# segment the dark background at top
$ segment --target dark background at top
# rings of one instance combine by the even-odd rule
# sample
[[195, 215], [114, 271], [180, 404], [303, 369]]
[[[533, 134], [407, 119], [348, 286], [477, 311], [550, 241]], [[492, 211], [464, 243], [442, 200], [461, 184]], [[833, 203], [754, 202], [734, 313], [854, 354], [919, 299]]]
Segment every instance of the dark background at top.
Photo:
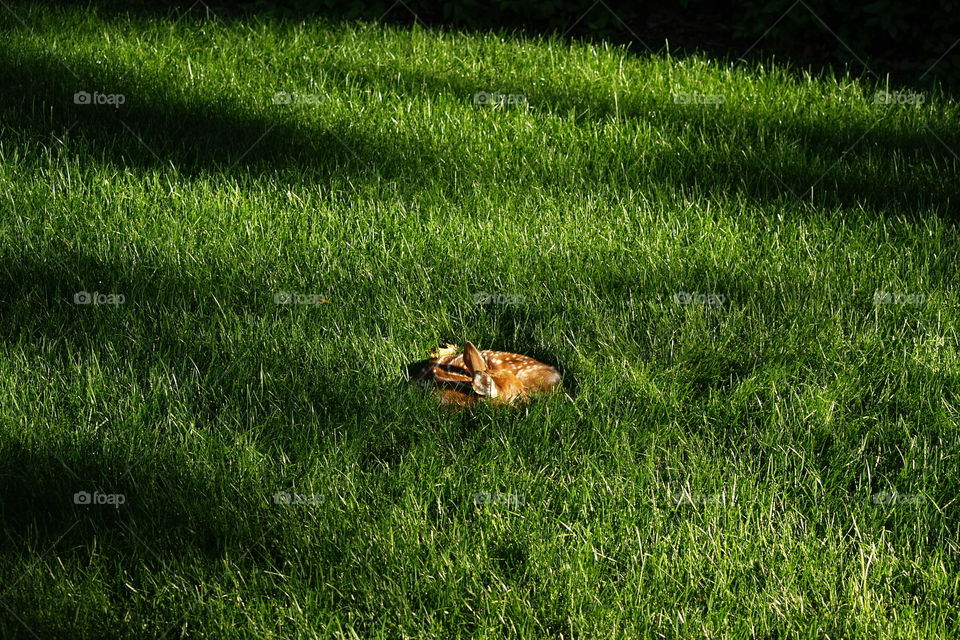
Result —
[[422, 24], [470, 30], [499, 30], [562, 34], [572, 38], [602, 39], [618, 43], [630, 43], [634, 52], [664, 51], [666, 41], [672, 54], [681, 55], [697, 51], [728, 60], [772, 58], [795, 67], [819, 70], [830, 67], [880, 79], [908, 85], [929, 85], [937, 82], [955, 89], [960, 79], [960, 0], [937, 0], [921, 3], [886, 0], [841, 4], [827, 0], [696, 0], [636, 2], [617, 0], [493, 0], [485, 3], [475, 0], [276, 0], [239, 0], [231, 3], [220, 0], [89, 0], [89, 4], [109, 12], [172, 12], [202, 16], [213, 14], [222, 19], [255, 14], [297, 19], [320, 16], [336, 20], [366, 19], [398, 24]]

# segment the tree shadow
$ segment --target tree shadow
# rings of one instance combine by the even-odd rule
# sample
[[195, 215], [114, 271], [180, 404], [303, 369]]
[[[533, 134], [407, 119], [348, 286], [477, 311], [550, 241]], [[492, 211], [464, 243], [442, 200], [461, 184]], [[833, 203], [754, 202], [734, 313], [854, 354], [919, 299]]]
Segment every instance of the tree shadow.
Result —
[[[315, 455], [339, 451], [343, 445], [398, 460], [415, 442], [393, 439], [389, 450], [369, 445], [369, 426], [397, 413], [396, 394], [361, 375], [351, 382], [348, 394], [338, 366], [290, 367], [302, 359], [293, 344], [263, 342], [255, 327], [238, 342], [233, 331], [214, 332], [214, 338], [197, 339], [191, 329], [219, 324], [229, 315], [251, 315], [281, 321], [292, 310], [249, 295], [249, 288], [270, 289], [235, 274], [211, 277], [220, 283], [219, 302], [196, 293], [210, 290], [210, 283], [168, 265], [147, 267], [124, 260], [108, 261], [73, 250], [62, 255], [26, 251], [0, 259], [0, 341], [11, 346], [28, 345], [27, 358], [38, 351], [51, 372], [135, 363], [125, 381], [146, 390], [154, 386], [158, 369], [177, 382], [171, 392], [201, 434], [194, 436], [171, 424], [162, 398], [153, 398], [134, 419], [142, 425], [153, 420], [155, 440], [142, 441], [125, 433], [126, 416], [67, 393], [56, 402], [55, 420], [77, 421], [77, 429], [58, 429], [55, 439], [45, 435], [47, 424], [31, 424], [26, 432], [0, 439], [0, 511], [7, 558], [28, 557], [32, 547], [49, 548], [63, 537], [63, 548], [96, 544], [122, 557], [139, 556], [160, 572], [164, 562], [183, 552], [214, 559], [230, 554], [253, 561], [272, 558], [266, 524], [278, 515], [270, 494], [294, 486]], [[245, 438], [266, 458], [276, 461], [261, 477], [224, 481], [232, 457], [243, 454], [234, 447], [237, 438]], [[126, 292], [126, 300], [117, 306], [75, 303], [77, 289], [95, 283], [107, 283], [111, 291]], [[124, 495], [124, 503], [116, 506], [74, 502], [77, 492]], [[251, 402], [250, 391], [262, 377], [272, 382], [257, 401]], [[361, 464], [372, 482], [384, 471], [375, 465]], [[244, 419], [236, 424], [219, 420], [225, 410]], [[84, 422], [88, 416], [97, 416], [96, 425]], [[200, 445], [210, 455], [189, 450]]]
[[[491, 89], [521, 93], [536, 111], [598, 130], [611, 121], [635, 129], [638, 135], [654, 133], [664, 142], [652, 151], [638, 152], [621, 134], [609, 142], [620, 147], [564, 148], [561, 142], [517, 150], [525, 159], [523, 170], [506, 166], [498, 176], [476, 171], [469, 146], [421, 137], [400, 125], [388, 125], [389, 131], [356, 126], [343, 114], [322, 125], [296, 116], [303, 105], [269, 105], [270, 111], [227, 96], [185, 97], [166, 88], [148, 86], [88, 62], [69, 61], [70, 70], [52, 55], [16, 51], [0, 47], [0, 80], [10, 89], [0, 95], [0, 121], [12, 140], [48, 140], [51, 134], [83, 138], [87, 152], [77, 157], [116, 167], [172, 168], [189, 175], [268, 173], [296, 183], [391, 184], [407, 194], [424, 188], [423, 173], [433, 173], [432, 186], [481, 191], [491, 179], [526, 185], [532, 180], [547, 188], [568, 191], [571, 178], [585, 190], [627, 191], [633, 183], [654, 183], [695, 195], [734, 194], [761, 205], [790, 205], [815, 209], [863, 208], [876, 215], [915, 218], [936, 214], [956, 220], [960, 203], [960, 126], [939, 119], [911, 128], [884, 124], [899, 106], [891, 105], [874, 119], [853, 115], [849, 118], [823, 120], [814, 107], [773, 112], [742, 104], [677, 104], [671, 96], [628, 93], [616, 96], [546, 85], [534, 88], [488, 86], [464, 74], [330, 61], [322, 69], [329, 77], [412, 100], [441, 94], [463, 102], [465, 109], [484, 109], [471, 103], [475, 93]], [[78, 90], [128, 96], [121, 107], [73, 104]], [[560, 171], [548, 160], [580, 152], [581, 161]], [[738, 144], [730, 145], [730, 130], [739, 132]], [[497, 118], [496, 109], [479, 117]]]
[[[941, 64], [952, 43], [947, 7], [931, 12], [908, 7], [872, 25], [872, 30], [841, 18], [844, 8], [824, 6], [815, 8], [783, 7], [742, 7], [730, 0], [681, 6], [667, 2], [583, 4], [561, 13], [546, 5], [544, 12], [504, 5], [491, 12], [479, 13], [472, 7], [445, 6], [441, 3], [421, 2], [398, 3], [386, 1], [338, 6], [310, 2], [267, 3], [252, 1], [229, 4], [176, 0], [132, 3], [115, 0], [90, 0], [88, 6], [96, 10], [99, 18], [126, 22], [131, 16], [199, 23], [216, 21], [228, 27], [255, 19], [268, 20], [279, 26], [320, 19], [331, 25], [353, 24], [357, 19], [404, 28], [420, 25], [445, 33], [479, 35], [494, 33], [525, 38], [556, 38], [566, 43], [625, 46], [636, 51], [677, 56], [704, 56], [733, 63], [743, 60], [765, 63], [775, 59], [799, 78], [808, 73], [842, 74], [850, 71], [872, 73], [896, 82], [898, 87], [927, 90], [936, 79], [939, 64], [945, 88], [957, 96], [957, 75], [953, 65]], [[930, 36], [922, 46], [896, 33], [904, 29]], [[44, 0], [45, 5], [62, 9], [74, 6], [62, 0]]]
[[[616, 121], [637, 125], [639, 132], [655, 131], [665, 139], [698, 140], [699, 148], [670, 146], [654, 154], [639, 154], [629, 148], [614, 149], [604, 157], [586, 158], [576, 178], [588, 189], [653, 181], [700, 194], [734, 193], [759, 204], [790, 203], [821, 208], [864, 208], [875, 214], [921, 217], [933, 211], [955, 220], [960, 212], [960, 125], [940, 119], [916, 128], [883, 126], [889, 117], [905, 107], [888, 104], [876, 118], [851, 117], [843, 120], [817, 118], [815, 104], [771, 114], [750, 104], [702, 104], [677, 102], [676, 96], [587, 94], [557, 86], [537, 87], [532, 91], [514, 81], [507, 86], [457, 73], [442, 73], [409, 67], [329, 62], [324, 71], [334, 78], [347, 79], [375, 90], [397, 92], [412, 99], [426, 95], [447, 95], [477, 109], [471, 100], [478, 91], [525, 95], [528, 104], [537, 111], [590, 126]], [[566, 186], [548, 166], [542, 166], [537, 175], [547, 185]], [[730, 129], [744, 132], [735, 147], [727, 144]], [[869, 102], [877, 98], [872, 94], [861, 98]]]
[[[150, 85], [119, 72], [113, 74], [90, 61], [60, 60], [51, 54], [22, 51], [0, 46], [0, 82], [7, 88], [0, 96], [0, 125], [7, 140], [21, 143], [70, 140], [65, 150], [83, 162], [116, 168], [172, 169], [189, 177], [215, 175], [234, 178], [239, 174], [269, 174], [311, 184], [341, 181], [355, 186], [362, 183], [394, 181], [436, 163], [434, 153], [425, 142], [396, 129], [379, 137], [367, 128], [355, 126], [348, 114], [331, 118], [330, 122], [306, 124], [298, 116], [301, 109], [330, 109], [330, 105], [275, 104], [276, 94], [261, 96], [258, 104], [249, 104], [235, 96], [213, 95], [183, 97], [182, 93]], [[122, 104], [94, 103], [111, 99]]]

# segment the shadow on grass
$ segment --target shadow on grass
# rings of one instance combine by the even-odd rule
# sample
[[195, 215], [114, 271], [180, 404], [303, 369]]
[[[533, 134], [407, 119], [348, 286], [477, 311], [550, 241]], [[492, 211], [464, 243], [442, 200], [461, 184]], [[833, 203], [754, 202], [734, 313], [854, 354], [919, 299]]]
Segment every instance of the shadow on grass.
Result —
[[[324, 6], [308, 3], [282, 3], [244, 2], [230, 5], [182, 0], [132, 3], [115, 0], [91, 0], [84, 6], [101, 20], [125, 23], [134, 18], [201, 24], [216, 22], [228, 28], [247, 25], [252, 20], [268, 20], [277, 30], [319, 19], [334, 26], [355, 24], [357, 20], [407, 29], [419, 25], [441, 33], [481, 36], [493, 33], [504, 38], [556, 38], [564, 43], [623, 46], [640, 53], [670, 54], [675, 57], [706, 56], [729, 62], [748, 60], [752, 62], [787, 64], [799, 80], [809, 73], [842, 74], [852, 69], [856, 73], [873, 72], [902, 88], [924, 89], [939, 80], [956, 93], [957, 73], [943, 63], [954, 40], [945, 26], [937, 27], [938, 12], [919, 12], [911, 19], [925, 21], [926, 27], [915, 32], [933, 32], [928, 46], [918, 48], [915, 42], [895, 35], [895, 30], [874, 26], [872, 32], [859, 29], [852, 50], [850, 34], [839, 38], [828, 26], [802, 10], [788, 12], [783, 23], [771, 13], [769, 26], [756, 23], [746, 30], [736, 17], [739, 7], [732, 1], [715, 2], [709, 7], [682, 7], [672, 3], [636, 3], [631, 7], [587, 3], [564, 18], [557, 14], [545, 22], [537, 15], [499, 10], [486, 14], [449, 12], [449, 7], [412, 6], [387, 0], [371, 3]], [[74, 9], [74, 3], [61, 0], [43, 0], [43, 4], [60, 11]], [[592, 23], [587, 17], [608, 21], [604, 28]], [[940, 49], [936, 47], [937, 36], [943, 41]], [[827, 24], [833, 21], [825, 14]]]
[[[960, 211], [960, 125], [940, 119], [915, 129], [886, 127], [885, 122], [902, 107], [891, 106], [877, 118], [818, 121], [815, 105], [764, 114], [751, 104], [725, 103], [721, 105], [676, 104], [670, 95], [629, 94], [616, 96], [550, 87], [531, 90], [523, 85], [502, 85], [496, 78], [480, 79], [457, 73], [439, 73], [401, 66], [328, 63], [324, 70], [332, 78], [351, 81], [379, 91], [398, 92], [412, 100], [428, 95], [449, 95], [472, 107], [472, 96], [479, 91], [526, 95], [528, 103], [537, 111], [591, 125], [617, 120], [645, 125], [669, 138], [676, 136], [704, 142], [702, 150], [676, 149], [653, 155], [636, 154], [628, 148], [613, 150], [614, 163], [585, 162], [581, 178], [587, 188], [654, 181], [705, 194], [732, 191], [760, 204], [793, 200], [822, 207], [865, 207], [881, 216], [893, 208], [900, 214], [923, 216], [929, 208], [955, 219]], [[718, 147], [731, 130], [743, 128], [745, 135], [735, 147]], [[547, 169], [541, 175], [546, 182], [551, 179]], [[859, 168], [850, 161], [863, 161]]]
[[[219, 303], [195, 297], [170, 301], [169, 291], [209, 292], [218, 273], [203, 281], [168, 268], [104, 262], [76, 251], [63, 256], [7, 255], [0, 264], [0, 335], [8, 343], [43, 344], [54, 363], [69, 365], [83, 352], [165, 366], [197, 389], [189, 410], [204, 427], [229, 407], [245, 404], [248, 384], [264, 371], [277, 381], [267, 407], [319, 407], [322, 413], [310, 419], [318, 430], [292, 434], [292, 423], [253, 414], [271, 425], [260, 435], [279, 451], [317, 435], [323, 447], [323, 428], [341, 429], [368, 420], [376, 425], [385, 404], [368, 402], [380, 389], [354, 387], [350, 394], [336, 392], [344, 386], [339, 371], [311, 371], [306, 375], [291, 375], [292, 348], [262, 349], [255, 358], [242, 357], [226, 338], [206, 342], [182, 330], [198, 324], [171, 322], [180, 314], [204, 322], [220, 321]], [[299, 180], [408, 181], [411, 193], [422, 187], [417, 172], [440, 159], [422, 140], [377, 138], [345, 121], [329, 129], [305, 128], [293, 119], [266, 117], [236, 102], [227, 109], [215, 97], [190, 102], [161, 91], [149, 104], [130, 100], [119, 115], [73, 105], [73, 92], [96, 88], [137, 96], [139, 85], [81, 65], [77, 81], [50, 56], [17, 55], [8, 46], [0, 50], [0, 79], [9, 90], [0, 95], [0, 107], [9, 144], [71, 129], [99, 152], [85, 159], [117, 167], [174, 168], [187, 174], [272, 172], [281, 169], [302, 173]], [[211, 485], [206, 472], [171, 451], [145, 452], [151, 464], [130, 466], [129, 456], [97, 446], [95, 434], [79, 441], [67, 457], [19, 441], [5, 441], [0, 463], [5, 538], [29, 537], [46, 549], [74, 522], [85, 522], [66, 540], [68, 544], [104, 530], [117, 532], [108, 545], [122, 553], [137, 553], [143, 543], [159, 555], [186, 550], [215, 557], [256, 547], [253, 558], [278, 558], [262, 537], [271, 487], [250, 496], [249, 483]], [[957, 203], [956, 163], [951, 153], [924, 132], [895, 133], [858, 124], [821, 129], [815, 121], [788, 118], [789, 141], [828, 164], [852, 147], [882, 149], [944, 170], [924, 179], [911, 172], [891, 183], [887, 178], [898, 173], [890, 157], [862, 175], [828, 175], [819, 196], [823, 206], [871, 206], [881, 215], [889, 204], [921, 214], [924, 206], [947, 203], [941, 210], [955, 216]], [[585, 186], [629, 186], [633, 180], [660, 173], [673, 187], [736, 192], [761, 203], [786, 200], [819, 179], [822, 172], [805, 164], [803, 154], [785, 168], [783, 154], [771, 154], [759, 143], [774, 123], [747, 123], [752, 157], [731, 149], [707, 158], [633, 157], [629, 170], [597, 164], [580, 174]], [[666, 132], [689, 130], [703, 138], [739, 122], [737, 115], [670, 108], [649, 116], [658, 103], [641, 101], [616, 108], [610, 99], [591, 97], [585, 123], [601, 123], [612, 115], [646, 122]], [[549, 322], [551, 308], [477, 308], [476, 316], [489, 315], [490, 329], [481, 348], [511, 348], [563, 369], [524, 328]], [[153, 302], [157, 315], [80, 315], [71, 296], [99, 281]], [[450, 94], [467, 100], [479, 87], [455, 76], [407, 72], [398, 83], [367, 70], [358, 76], [370, 87]], [[718, 360], [708, 352], [690, 365], [707, 376], [694, 384], [709, 385], [732, 371], [742, 376], [751, 361]], [[413, 442], [401, 433], [376, 440], [365, 462], [396, 465]], [[539, 97], [544, 111], [561, 118], [585, 105], [575, 92], [556, 90]], [[234, 276], [221, 301], [236, 311], [263, 312], [247, 293], [252, 285]], [[131, 496], [122, 509], [74, 505], [74, 492], [93, 490]], [[630, 284], [596, 280], [594, 288], [626, 294]], [[957, 144], [957, 130], [947, 126], [938, 132], [951, 147]], [[785, 193], [765, 172], [786, 168], [779, 177], [789, 190]], [[354, 443], [363, 443], [368, 434], [358, 430], [348, 435]], [[453, 162], [442, 177], [463, 169]]]
[[[45, 635], [65, 635], [71, 621], [50, 622], [32, 598], [43, 586], [44, 561], [59, 562], [78, 580], [104, 581], [120, 608], [138, 598], [128, 587], [150, 595], [153, 584], [141, 581], [144, 572], [191, 584], [205, 584], [222, 577], [225, 565], [252, 575], [288, 571], [291, 565], [312, 571], [348, 573], [357, 569], [347, 550], [364, 545], [363, 519], [350, 509], [375, 509], [352, 490], [369, 491], [377, 506], [391, 498], [389, 475], [416, 443], [417, 428], [401, 428], [395, 393], [368, 383], [366, 378], [303, 363], [293, 344], [261, 349], [255, 330], [241, 346], [222, 330], [203, 340], [188, 327], [216, 326], [225, 318], [216, 303], [201, 295], [176, 299], [177, 294], [210, 286], [172, 270], [112, 263], [75, 253], [59, 262], [55, 256], [6, 255], [0, 265], [0, 341], [10, 346], [24, 345], [28, 364], [39, 353], [51, 377], [64, 370], [64, 382], [54, 382], [56, 397], [45, 410], [26, 412], [22, 431], [14, 426], [0, 437], [0, 555], [6, 568], [28, 570], [0, 588], [0, 599], [19, 613], [19, 623], [0, 613], [0, 624], [22, 631], [20, 623]], [[113, 396], [109, 388], [88, 396], [73, 385], [88, 367], [92, 376], [116, 370], [125, 384], [151, 389], [159, 370], [176, 381], [167, 394], [154, 395], [132, 416], [101, 406]], [[299, 479], [322, 459], [343, 460], [344, 471], [362, 479], [357, 487], [321, 487], [325, 501], [315, 506], [277, 504], [275, 492], [308, 492]], [[112, 283], [121, 291], [138, 292], [119, 308], [99, 309], [72, 304], [74, 290], [93, 281]], [[225, 306], [264, 316], [290, 311], [276, 306], [267, 312], [229, 277], [218, 291]], [[172, 609], [149, 623], [172, 626], [202, 614], [197, 609]], [[302, 557], [297, 533], [309, 526], [312, 552], [308, 562]], [[363, 608], [350, 598], [350, 585], [339, 585], [343, 596], [330, 595], [342, 607]], [[258, 471], [241, 461], [253, 453], [271, 462]], [[163, 316], [138, 308], [141, 300], [159, 301]], [[98, 496], [122, 496], [122, 505], [96, 504]], [[166, 396], [172, 393], [179, 417], [171, 415]], [[358, 507], [343, 507], [337, 496], [341, 492]], [[256, 393], [259, 375], [270, 381]], [[134, 363], [131, 374], [124, 374], [124, 362]], [[193, 318], [196, 323], [183, 325], [176, 318]], [[83, 574], [92, 565], [97, 576]]]
[[[182, 594], [173, 596], [148, 576], [163, 576], [164, 585], [191, 585], [200, 590], [236, 572], [271, 588], [280, 585], [267, 576], [292, 571], [348, 574], [356, 569], [347, 551], [363, 544], [362, 520], [344, 518], [333, 500], [323, 506], [282, 504], [274, 501], [275, 485], [250, 492], [250, 482], [212, 474], [202, 461], [182, 455], [157, 453], [131, 467], [123, 454], [106, 452], [98, 442], [73, 447], [67, 457], [40, 444], [26, 444], [3, 438], [0, 442], [0, 534], [4, 570], [19, 570], [0, 586], [0, 599], [4, 604], [0, 625], [17, 637], [25, 628], [42, 637], [68, 637], [91, 633], [90, 606], [77, 606], [78, 616], [49, 616], [50, 595], [57, 592], [77, 597], [102, 590], [110, 594], [110, 607], [134, 616], [145, 616], [140, 632], [155, 637], [184, 637], [174, 630], [202, 622], [205, 608], [195, 598]], [[343, 584], [327, 597], [339, 607], [362, 609], [362, 605], [351, 598], [351, 585]], [[301, 557], [300, 543], [289, 532], [302, 531], [305, 525], [311, 528], [311, 553], [308, 561]], [[118, 626], [103, 632], [111, 638]], [[109, 617], [96, 623], [110, 625]]]
[[[40, 353], [52, 377], [64, 372], [58, 393], [39, 420], [0, 439], [0, 530], [5, 541], [3, 554], [9, 558], [54, 545], [66, 533], [60, 548], [97, 546], [123, 557], [140, 557], [160, 571], [163, 563], [185, 552], [209, 558], [241, 557], [279, 560], [268, 531], [284, 506], [270, 503], [273, 492], [289, 490], [319, 457], [344, 455], [343, 446], [352, 451], [363, 476], [376, 484], [383, 467], [398, 464], [415, 441], [395, 428], [400, 418], [394, 393], [359, 376], [346, 383], [343, 372], [304, 362], [295, 345], [274, 334], [267, 340], [253, 327], [240, 339], [227, 321], [231, 315], [250, 314], [284, 323], [291, 309], [249, 296], [252, 283], [235, 274], [209, 274], [220, 288], [167, 267], [148, 268], [125, 261], [106, 262], [73, 250], [67, 255], [5, 254], [0, 261], [0, 342], [23, 346], [28, 360]], [[110, 407], [111, 391], [80, 391], [75, 374], [89, 368], [94, 377], [108, 367], [123, 378], [127, 397], [131, 386], [150, 390], [160, 378], [174, 381], [167, 395], [155, 396], [132, 415]], [[99, 281], [128, 294], [125, 304], [107, 308], [73, 304], [74, 292]], [[236, 457], [253, 453], [274, 461], [259, 477], [232, 477]], [[75, 504], [75, 492], [125, 495], [123, 506]], [[381, 431], [370, 433], [372, 424], [381, 424]], [[202, 292], [217, 291], [220, 301]], [[297, 322], [320, 322], [295, 316]]]
[[[350, 115], [338, 117], [334, 123], [308, 127], [297, 120], [299, 105], [274, 104], [274, 94], [260, 96], [257, 105], [230, 96], [212, 95], [187, 99], [173, 91], [146, 86], [119, 73], [112, 75], [86, 59], [62, 61], [49, 54], [33, 54], [0, 45], [0, 81], [6, 89], [0, 96], [0, 121], [5, 139], [14, 143], [68, 139], [73, 143], [84, 141], [79, 159], [121, 170], [130, 167], [172, 169], [190, 176], [293, 173], [304, 183], [324, 183], [337, 178], [352, 184], [369, 180], [390, 180], [409, 173], [411, 157], [400, 150], [415, 148], [423, 165], [436, 163], [424, 143], [395, 132], [387, 139], [372, 138], [367, 129], [355, 126]], [[78, 94], [95, 95], [124, 95], [123, 106], [75, 104]]]
[[[595, 128], [614, 119], [637, 125], [639, 135], [654, 130], [664, 140], [697, 141], [688, 145], [667, 144], [654, 152], [640, 152], [621, 140], [621, 148], [595, 147], [587, 150], [573, 169], [573, 185], [584, 190], [611, 189], [617, 194], [631, 190], [635, 184], [658, 184], [693, 194], [735, 193], [758, 205], [791, 204], [823, 209], [863, 207], [877, 215], [917, 217], [933, 214], [957, 219], [960, 205], [960, 126], [938, 120], [914, 129], [884, 124], [896, 106], [874, 119], [858, 117], [822, 122], [813, 110], [784, 110], [774, 114], [746, 105], [674, 105], [669, 96], [585, 94], [574, 89], [489, 86], [465, 75], [330, 61], [322, 69], [329, 77], [413, 101], [428, 95], [447, 95], [476, 110], [471, 98], [477, 91], [494, 90], [523, 93], [537, 111]], [[307, 185], [335, 181], [343, 185], [390, 183], [412, 197], [429, 184], [445, 189], [485, 190], [489, 181], [504, 179], [479, 172], [469, 154], [472, 150], [455, 142], [426, 139], [395, 123], [387, 134], [353, 122], [350, 115], [337, 115], [327, 124], [311, 124], [298, 117], [297, 106], [272, 104], [272, 95], [264, 95], [259, 106], [228, 96], [183, 96], [163, 87], [151, 86], [82, 60], [60, 60], [51, 54], [22, 51], [0, 46], [0, 80], [9, 89], [0, 95], [0, 114], [8, 140], [49, 140], [50, 135], [84, 139], [89, 150], [80, 158], [117, 167], [174, 168], [189, 175], [283, 174], [283, 178]], [[560, 144], [545, 155], [540, 148], [520, 149], [530, 168], [506, 179], [524, 189], [532, 181], [569, 193], [571, 176], [543, 159], [577, 152]], [[124, 94], [127, 102], [119, 108], [73, 104], [76, 91]], [[736, 146], [729, 143], [729, 130], [744, 131]]]

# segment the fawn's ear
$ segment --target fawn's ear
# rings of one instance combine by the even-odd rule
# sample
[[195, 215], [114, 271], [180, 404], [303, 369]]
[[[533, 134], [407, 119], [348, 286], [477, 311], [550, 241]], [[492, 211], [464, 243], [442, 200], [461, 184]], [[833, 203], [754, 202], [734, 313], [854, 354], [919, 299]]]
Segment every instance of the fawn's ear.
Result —
[[470, 374], [477, 372], [482, 372], [487, 370], [487, 365], [479, 352], [473, 344], [469, 340], [466, 344], [464, 351], [463, 359], [465, 366]]

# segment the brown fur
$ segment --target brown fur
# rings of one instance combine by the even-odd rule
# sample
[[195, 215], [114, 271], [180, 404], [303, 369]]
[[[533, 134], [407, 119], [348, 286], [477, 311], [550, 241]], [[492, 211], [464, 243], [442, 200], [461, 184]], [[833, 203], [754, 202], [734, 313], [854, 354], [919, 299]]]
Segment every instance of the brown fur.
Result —
[[553, 391], [560, 383], [560, 374], [555, 368], [522, 354], [487, 350], [479, 352], [472, 343], [467, 342], [463, 353], [445, 356], [428, 361], [420, 372], [415, 377], [419, 382], [432, 385], [442, 404], [461, 406], [468, 406], [485, 399], [497, 404], [510, 404], [527, 402], [534, 393]]

